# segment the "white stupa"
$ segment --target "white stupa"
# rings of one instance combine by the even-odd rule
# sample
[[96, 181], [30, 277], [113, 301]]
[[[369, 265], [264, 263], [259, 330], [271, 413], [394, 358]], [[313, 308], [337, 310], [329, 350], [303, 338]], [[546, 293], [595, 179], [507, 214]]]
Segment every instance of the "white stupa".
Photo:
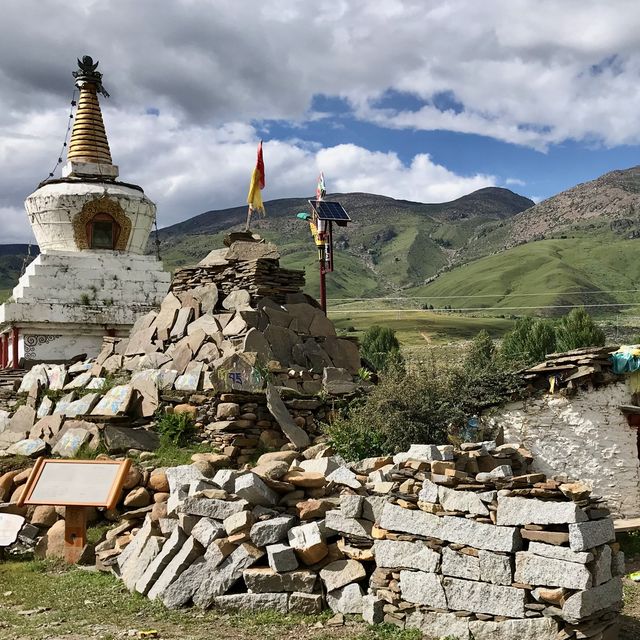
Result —
[[139, 186], [118, 181], [118, 167], [113, 165], [97, 94], [107, 95], [102, 85], [102, 74], [96, 71], [98, 63], [85, 55], [74, 75], [80, 94], [65, 166], [60, 179], [47, 179], [25, 200], [25, 207], [41, 253], [27, 268], [8, 301], [0, 307], [0, 367], [17, 367], [23, 363], [67, 360], [79, 354], [97, 355], [104, 335], [120, 336], [126, 334], [138, 316], [159, 304], [168, 290], [170, 276], [155, 257], [144, 254], [157, 209]]

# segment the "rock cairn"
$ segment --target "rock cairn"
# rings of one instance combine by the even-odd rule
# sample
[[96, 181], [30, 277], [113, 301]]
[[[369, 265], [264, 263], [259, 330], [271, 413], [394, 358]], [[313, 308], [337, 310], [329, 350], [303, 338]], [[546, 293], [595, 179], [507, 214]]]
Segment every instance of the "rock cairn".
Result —
[[[542, 474], [526, 473], [532, 456], [516, 445], [487, 442], [451, 446], [413, 445], [409, 451], [391, 458], [374, 458], [347, 465], [322, 443], [300, 454], [293, 451], [264, 454], [252, 470], [217, 469], [204, 476], [196, 464], [166, 470], [170, 492], [166, 518], [148, 518], [121, 554], [111, 552], [112, 563], [128, 587], [174, 607], [186, 605], [276, 609], [280, 611], [318, 612], [328, 605], [337, 615], [361, 613], [368, 622], [420, 628], [427, 636], [482, 640], [522, 638], [540, 640], [613, 638], [622, 598], [621, 577], [625, 566], [606, 507], [580, 483], [549, 480]], [[97, 552], [110, 553], [117, 543], [115, 539]]]
[[[260, 447], [283, 439], [298, 448], [308, 447], [320, 421], [326, 418], [329, 401], [319, 401], [318, 393], [333, 398], [344, 397], [368, 385], [356, 376], [361, 365], [357, 343], [337, 336], [334, 326], [312, 298], [298, 291], [299, 277], [279, 267], [276, 247], [266, 242], [248, 241], [245, 233], [226, 249], [213, 251], [197, 269], [200, 277], [188, 279], [179, 274], [160, 308], [141, 317], [134, 326], [128, 339], [106, 337], [98, 358], [67, 365], [35, 365], [22, 379], [16, 394], [27, 402], [14, 411], [0, 409], [0, 451], [34, 457], [51, 451], [71, 457], [82, 446], [96, 446], [105, 433], [117, 434], [118, 447], [130, 435], [128, 448], [147, 450], [157, 447], [157, 437], [148, 429], [159, 406], [191, 412], [201, 428], [201, 439], [217, 446], [243, 464]], [[107, 450], [117, 452], [107, 439]]]
[[[228, 295], [233, 291], [241, 289], [249, 292], [255, 304], [261, 297], [268, 297], [277, 302], [286, 303], [288, 295], [299, 293], [304, 286], [304, 271], [286, 269], [279, 266], [279, 254], [276, 247], [272, 243], [255, 242], [251, 235], [249, 240], [237, 240], [230, 245], [229, 250], [214, 250], [196, 267], [184, 268], [176, 271], [171, 287], [172, 291], [177, 294], [214, 283], [224, 295]], [[235, 234], [243, 237], [245, 234]]]
[[349, 585], [358, 591], [361, 613], [362, 589], [358, 583], [365, 580], [373, 567], [366, 568], [362, 561], [373, 561], [371, 531], [385, 501], [385, 497], [368, 497], [364, 485], [369, 477], [351, 469], [324, 443], [309, 447], [302, 455], [294, 450], [263, 454], [251, 470], [203, 467], [199, 462], [165, 470], [170, 492], [166, 516], [155, 521], [151, 514], [120, 555], [111, 553], [118, 543], [117, 537], [96, 549], [99, 559], [103, 553], [117, 555], [117, 570], [127, 587], [161, 601], [170, 609], [192, 603], [200, 607], [221, 606], [316, 613], [325, 608], [325, 600], [337, 610], [344, 609]]

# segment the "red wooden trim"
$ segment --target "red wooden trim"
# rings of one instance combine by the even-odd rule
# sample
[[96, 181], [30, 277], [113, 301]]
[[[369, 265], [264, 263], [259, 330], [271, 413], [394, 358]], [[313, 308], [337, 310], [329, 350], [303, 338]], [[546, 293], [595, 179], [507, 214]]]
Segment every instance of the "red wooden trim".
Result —
[[12, 329], [12, 369], [18, 369], [19, 363], [18, 346], [18, 342], [19, 332], [18, 328], [14, 326]]

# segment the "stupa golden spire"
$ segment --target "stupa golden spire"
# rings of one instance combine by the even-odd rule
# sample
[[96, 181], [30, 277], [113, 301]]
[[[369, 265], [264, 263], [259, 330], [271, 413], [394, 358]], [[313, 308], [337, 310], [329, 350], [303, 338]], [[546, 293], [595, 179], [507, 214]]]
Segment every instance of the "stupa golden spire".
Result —
[[90, 56], [83, 56], [82, 61], [78, 60], [79, 71], [73, 72], [80, 94], [67, 157], [68, 161], [112, 165], [110, 150], [98, 98], [98, 92], [107, 97], [109, 96], [102, 85], [102, 74], [96, 70], [99, 63], [94, 61]]

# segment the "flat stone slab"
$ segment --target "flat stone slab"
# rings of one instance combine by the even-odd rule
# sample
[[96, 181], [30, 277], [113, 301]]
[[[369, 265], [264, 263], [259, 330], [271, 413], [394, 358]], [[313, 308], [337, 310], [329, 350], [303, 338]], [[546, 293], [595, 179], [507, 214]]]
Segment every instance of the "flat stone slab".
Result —
[[400, 573], [400, 588], [403, 600], [417, 604], [421, 604], [435, 608], [447, 609], [447, 602], [441, 576], [434, 573], [430, 573], [419, 571], [412, 571], [402, 570]]
[[446, 604], [444, 608], [448, 608], [452, 610], [460, 610], [517, 618], [524, 618], [525, 614], [526, 590], [454, 578], [444, 577], [442, 582], [446, 597]]
[[438, 569], [441, 555], [431, 549], [424, 543], [419, 541], [413, 542], [406, 541], [376, 540], [374, 543], [374, 552], [377, 566], [395, 569], [414, 569], [427, 572], [434, 572]]
[[366, 577], [366, 572], [363, 565], [358, 561], [350, 559], [338, 560], [327, 565], [320, 571], [320, 578], [324, 583], [327, 591], [332, 591], [343, 587], [350, 583], [357, 582]]
[[558, 623], [550, 618], [545, 618], [503, 620], [499, 622], [473, 620], [469, 622], [469, 630], [474, 640], [557, 640], [559, 629]]
[[491, 551], [512, 552], [520, 549], [522, 543], [518, 529], [514, 527], [496, 526], [456, 517], [448, 516], [441, 517], [415, 510], [409, 510], [387, 502], [384, 508], [381, 519], [380, 526], [385, 529], [392, 531], [404, 532], [466, 545], [479, 549], [486, 549]]
[[287, 593], [242, 593], [238, 594], [232, 594], [214, 597], [211, 604], [217, 608], [224, 609], [254, 611], [262, 612], [267, 610], [271, 610], [284, 614], [288, 612], [289, 608], [288, 604], [290, 595]]
[[249, 505], [247, 501], [243, 500], [234, 501], [213, 499], [201, 497], [197, 494], [186, 498], [178, 505], [178, 512], [193, 515], [203, 516], [217, 520], [223, 520], [231, 515], [247, 509]]
[[133, 388], [129, 385], [118, 385], [109, 390], [105, 396], [99, 401], [92, 411], [92, 415], [96, 415], [115, 416], [125, 414], [133, 398]]
[[92, 436], [91, 432], [89, 430], [82, 428], [72, 428], [65, 432], [57, 443], [53, 448], [52, 453], [65, 458], [71, 458], [75, 457], [81, 448], [88, 443]]
[[275, 386], [271, 384], [267, 384], [266, 391], [266, 396], [267, 406], [270, 412], [275, 418], [285, 435], [297, 448], [302, 449], [309, 446], [310, 440], [308, 434], [294, 423], [289, 412], [281, 398]]
[[608, 518], [586, 522], [577, 523], [569, 525], [569, 540], [570, 548], [574, 551], [584, 551], [611, 541], [615, 540], [615, 533], [613, 521]]
[[43, 440], [38, 438], [33, 439], [27, 439], [19, 441], [11, 445], [6, 451], [11, 455], [30, 457], [36, 457], [46, 452], [48, 447], [47, 443]]
[[538, 556], [529, 552], [517, 552], [516, 557], [516, 568], [514, 578], [516, 582], [540, 586], [555, 587], [563, 587], [568, 589], [583, 590], [592, 586], [592, 577], [590, 571], [583, 565], [578, 563]]
[[514, 525], [521, 526], [529, 524], [545, 525], [574, 523], [587, 521], [588, 517], [584, 511], [573, 502], [563, 502], [545, 501], [528, 498], [502, 496], [498, 498], [497, 523], [500, 526]]
[[579, 620], [596, 612], [622, 603], [623, 598], [622, 583], [621, 578], [617, 577], [602, 585], [586, 591], [581, 591], [569, 597], [565, 602], [562, 608], [562, 614], [565, 619], [570, 620]]
[[317, 578], [317, 572], [304, 569], [285, 572], [277, 572], [270, 568], [264, 567], [246, 569], [243, 573], [243, 577], [246, 585], [249, 590], [255, 593], [284, 592], [290, 592], [313, 593]]
[[485, 516], [489, 516], [489, 511], [477, 494], [467, 491], [458, 491], [442, 486], [438, 486], [438, 493], [439, 501], [445, 511], [458, 511], [471, 514]]
[[530, 541], [528, 551], [539, 556], [583, 564], [586, 564], [594, 560], [594, 554], [586, 551], [578, 552], [574, 551], [570, 548], [541, 543], [542, 542]]
[[470, 580], [480, 580], [480, 571], [479, 558], [477, 557], [457, 552], [445, 546], [442, 551], [442, 557], [441, 572], [443, 575], [462, 578]]

